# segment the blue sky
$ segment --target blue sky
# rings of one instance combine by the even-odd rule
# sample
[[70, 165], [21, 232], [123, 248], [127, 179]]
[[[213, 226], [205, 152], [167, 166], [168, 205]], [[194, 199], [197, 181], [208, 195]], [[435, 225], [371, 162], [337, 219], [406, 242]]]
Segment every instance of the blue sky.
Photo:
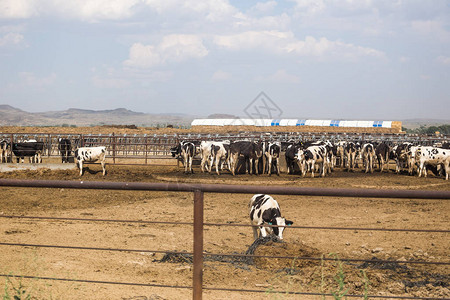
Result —
[[448, 112], [450, 101], [450, 0], [296, 0], [285, 1], [169, 0], [86, 0], [70, 1], [48, 0], [0, 0], [0, 104], [7, 104], [31, 112], [64, 110], [70, 108], [102, 110], [123, 107], [134, 111], [150, 113], [183, 113], [204, 116], [214, 113], [223, 113], [243, 116], [245, 107], [263, 91], [283, 110], [282, 118], [295, 118], [391, 120], [415, 118], [449, 119]]

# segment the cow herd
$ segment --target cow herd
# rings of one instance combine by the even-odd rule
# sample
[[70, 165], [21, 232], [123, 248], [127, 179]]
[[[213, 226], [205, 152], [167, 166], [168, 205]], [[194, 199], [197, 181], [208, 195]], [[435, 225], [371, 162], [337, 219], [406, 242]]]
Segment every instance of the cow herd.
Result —
[[[0, 163], [7, 162], [11, 152], [15, 157], [17, 163], [24, 162], [24, 158], [28, 157], [30, 163], [42, 163], [42, 156], [44, 149], [44, 143], [33, 140], [27, 140], [11, 143], [6, 140], [0, 140]], [[76, 164], [80, 171], [80, 177], [83, 173], [83, 162], [93, 162], [100, 161], [102, 167], [103, 175], [106, 174], [105, 164], [106, 164], [106, 146], [99, 146], [97, 147], [81, 147], [74, 150], [74, 156], [76, 160]], [[60, 153], [62, 163], [69, 163], [70, 159], [72, 156], [72, 147], [70, 139], [64, 138], [59, 138], [58, 143], [58, 149]]]
[[183, 141], [171, 149], [172, 156], [178, 158], [183, 164], [185, 168], [185, 173], [193, 173], [193, 159], [198, 156], [201, 160], [200, 166], [202, 172], [213, 172], [213, 165], [218, 176], [226, 164], [228, 170], [233, 176], [239, 173], [254, 174], [280, 174], [280, 157], [285, 156], [287, 173], [305, 176], [309, 173], [311, 177], [320, 176], [324, 177], [332, 172], [337, 167], [347, 171], [354, 171], [360, 168], [366, 173], [373, 173], [377, 168], [380, 172], [389, 171], [390, 162], [394, 160], [396, 173], [407, 172], [412, 175], [416, 172], [419, 177], [426, 176], [428, 170], [439, 176], [444, 176], [447, 181], [450, 170], [450, 151], [449, 143], [444, 143], [432, 146], [423, 146], [405, 142], [395, 144], [391, 142], [379, 142], [343, 141], [335, 143], [328, 141], [300, 142], [234, 141]]

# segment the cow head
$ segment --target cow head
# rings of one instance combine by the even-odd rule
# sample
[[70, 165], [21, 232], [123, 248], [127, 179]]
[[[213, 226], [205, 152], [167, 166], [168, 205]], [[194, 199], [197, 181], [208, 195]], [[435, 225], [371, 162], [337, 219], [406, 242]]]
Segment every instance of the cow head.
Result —
[[174, 157], [175, 157], [181, 154], [181, 144], [176, 145], [178, 146], [172, 147], [170, 150], [173, 158]]
[[282, 234], [286, 226], [291, 226], [293, 223], [293, 221], [287, 220], [283, 217], [275, 217], [269, 222], [267, 223], [270, 225], [276, 225], [281, 227], [272, 227], [273, 232], [281, 241], [283, 238]]

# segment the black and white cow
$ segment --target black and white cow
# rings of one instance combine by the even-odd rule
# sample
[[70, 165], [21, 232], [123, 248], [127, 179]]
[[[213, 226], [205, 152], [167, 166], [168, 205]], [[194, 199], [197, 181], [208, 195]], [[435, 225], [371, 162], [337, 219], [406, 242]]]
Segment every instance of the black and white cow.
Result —
[[29, 157], [30, 164], [31, 162], [38, 163], [42, 163], [42, 159], [41, 155], [43, 151], [44, 147], [44, 143], [42, 142], [38, 142], [35, 140], [29, 140], [24, 142], [12, 143], [11, 148], [11, 149], [17, 160], [17, 164], [18, 163], [20, 158], [22, 163], [24, 162], [24, 157]]
[[83, 163], [86, 162], [93, 162], [100, 161], [102, 168], [104, 177], [106, 174], [106, 170], [105, 166], [106, 162], [106, 147], [104, 146], [99, 146], [95, 147], [81, 147], [75, 150], [75, 157], [77, 161], [77, 165], [80, 171], [80, 176], [82, 176], [83, 172]]
[[376, 147], [375, 151], [376, 159], [377, 159], [380, 170], [380, 172], [383, 172], [384, 166], [387, 165], [387, 166], [386, 170], [389, 171], [389, 160], [390, 146], [385, 142], [380, 142]]
[[216, 171], [217, 175], [220, 175], [219, 170], [219, 163], [221, 166], [220, 170], [223, 170], [223, 167], [224, 163], [228, 161], [228, 156], [229, 152], [230, 144], [229, 142], [214, 142], [211, 144], [210, 155], [210, 163], [209, 170], [211, 173], [213, 164], [215, 162]]
[[403, 168], [408, 168], [408, 157], [409, 159], [408, 152], [409, 154], [412, 146], [412, 143], [406, 142], [403, 143], [399, 144], [394, 148], [394, 152], [393, 154], [396, 164], [396, 173], [400, 173], [401, 172]]
[[344, 152], [346, 158], [347, 166], [346, 166], [348, 171], [354, 171], [354, 169], [357, 165], [357, 159], [360, 153], [360, 144], [357, 142], [348, 142], [345, 147]]
[[336, 150], [336, 161], [337, 159], [336, 165], [337, 165], [342, 168], [345, 166], [346, 159], [345, 154], [346, 142], [344, 141], [339, 141], [339, 142], [335, 144]]
[[[289, 226], [293, 224], [293, 222], [288, 220], [281, 216], [280, 208], [276, 200], [269, 195], [261, 194], [255, 194], [251, 199], [249, 203], [250, 218], [252, 226], [254, 239], [258, 239], [258, 228], [261, 237], [265, 237], [269, 234], [273, 234], [281, 240], [283, 239], [283, 233], [285, 226]], [[273, 225], [276, 227], [267, 227], [264, 225]]]
[[69, 158], [71, 154], [71, 143], [70, 139], [64, 138], [60, 138], [58, 142], [59, 142], [58, 147], [61, 155], [62, 163], [69, 163]]
[[265, 150], [266, 163], [266, 167], [267, 173], [268, 173], [270, 177], [272, 173], [272, 167], [276, 167], [276, 173], [279, 177], [280, 173], [280, 169], [279, 160], [281, 153], [281, 148], [279, 144], [275, 143], [269, 142]]
[[0, 143], [0, 163], [7, 162], [8, 162], [8, 159], [10, 146], [9, 142], [6, 140], [1, 140]]
[[367, 143], [363, 144], [361, 152], [363, 161], [363, 166], [365, 166], [365, 173], [369, 173], [367, 172], [373, 173], [373, 164], [376, 156], [375, 147], [372, 143]]
[[299, 150], [297, 157], [298, 161], [299, 159], [299, 164], [302, 165], [302, 172], [304, 176], [307, 171], [311, 171], [312, 177], [314, 177], [315, 167], [316, 169], [316, 163], [319, 167], [319, 173], [323, 178], [326, 174], [328, 169], [329, 160], [326, 145], [320, 146], [311, 146], [304, 150]]
[[295, 171], [295, 166], [298, 162], [297, 157], [298, 152], [301, 148], [301, 144], [300, 143], [296, 144], [292, 144], [287, 146], [285, 153], [285, 158], [287, 170], [288, 175], [289, 174], [293, 174]]
[[230, 167], [233, 177], [235, 174], [239, 159], [241, 156], [244, 157], [244, 162], [246, 169], [246, 173], [251, 174], [253, 173], [253, 163], [256, 158], [255, 146], [256, 147], [255, 143], [248, 141], [238, 141], [230, 144]]
[[192, 167], [193, 158], [196, 154], [196, 146], [193, 142], [185, 141], [181, 141], [178, 145], [170, 149], [173, 157], [181, 157], [183, 162], [183, 164], [185, 167], [185, 173], [194, 173]]
[[436, 166], [440, 165], [444, 167], [445, 173], [445, 179], [448, 180], [450, 171], [450, 150], [448, 149], [437, 148], [428, 146], [429, 147], [418, 147], [415, 153], [415, 160], [419, 163], [418, 172], [418, 177], [422, 176], [427, 177], [427, 172], [426, 167], [427, 165]]

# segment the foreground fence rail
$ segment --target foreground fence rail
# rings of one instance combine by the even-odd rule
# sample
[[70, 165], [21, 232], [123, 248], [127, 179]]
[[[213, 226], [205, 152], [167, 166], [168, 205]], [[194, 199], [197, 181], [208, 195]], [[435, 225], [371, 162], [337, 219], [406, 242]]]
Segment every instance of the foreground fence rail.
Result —
[[[203, 287], [203, 261], [205, 256], [213, 256], [219, 254], [203, 253], [203, 226], [226, 225], [220, 224], [204, 223], [203, 197], [205, 192], [220, 193], [261, 193], [290, 195], [342, 197], [392, 198], [442, 200], [450, 200], [450, 191], [389, 190], [361, 189], [304, 188], [290, 187], [262, 186], [198, 184], [164, 183], [105, 182], [66, 181], [52, 180], [20, 180], [0, 179], [0, 186], [9, 187], [52, 188], [87, 189], [128, 190], [153, 191], [194, 192], [193, 249], [193, 282], [192, 287], [193, 299], [202, 299], [202, 290], [214, 290], [256, 293], [263, 293], [267, 290], [228, 289], [209, 287]], [[7, 277], [36, 278], [47, 280], [84, 282], [94, 283], [177, 288], [192, 288], [187, 286], [173, 286], [152, 284], [70, 279], [47, 277], [24, 276], [7, 274], [0, 274], [0, 276]], [[156, 252], [155, 250], [98, 248], [74, 246], [48, 245], [17, 243], [0, 243], [4, 246], [43, 247], [67, 248], [84, 250]], [[371, 298], [408, 299], [437, 299], [428, 297], [380, 296], [374, 295], [368, 295]], [[331, 294], [284, 291], [275, 291], [281, 293], [301, 295], [334, 296]], [[450, 262], [397, 261], [401, 263], [418, 263], [446, 265], [450, 265]], [[416, 231], [449, 233], [449, 230], [437, 229], [435, 230], [414, 230]], [[5, 218], [39, 218], [30, 216], [1, 216]], [[350, 259], [339, 259], [345, 261], [359, 262], [368, 260]], [[130, 222], [126, 220], [103, 220], [96, 220], [106, 222], [110, 221], [121, 222]], [[324, 227], [329, 229], [344, 230], [350, 230], [350, 228], [338, 228]], [[345, 295], [350, 298], [363, 297], [363, 295]], [[283, 257], [279, 258], [313, 259], [315, 258]], [[392, 231], [408, 231], [408, 229], [392, 229]], [[92, 221], [92, 219], [76, 219], [82, 221]], [[55, 219], [70, 219], [75, 220], [75, 218], [52, 218]], [[163, 251], [167, 253], [175, 253], [172, 251]], [[256, 258], [264, 256], [251, 255]], [[230, 256], [246, 256], [232, 254]], [[367, 228], [363, 230], [378, 230]], [[335, 260], [330, 257], [325, 260]], [[51, 219], [51, 218], [39, 217], [43, 219]], [[390, 229], [377, 229], [381, 231]], [[181, 223], [191, 225], [191, 223]]]

